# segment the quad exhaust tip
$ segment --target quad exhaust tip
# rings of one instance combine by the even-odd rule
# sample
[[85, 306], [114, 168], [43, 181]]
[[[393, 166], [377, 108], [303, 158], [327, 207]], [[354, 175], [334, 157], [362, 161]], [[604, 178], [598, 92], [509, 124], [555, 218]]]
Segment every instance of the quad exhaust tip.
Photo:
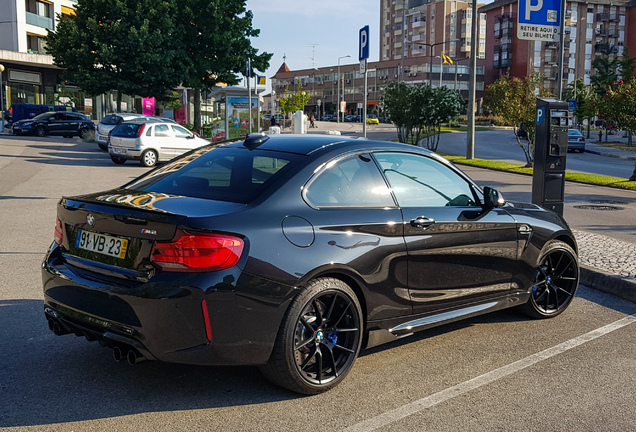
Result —
[[[138, 353], [133, 349], [129, 349], [126, 354], [125, 358], [130, 365], [135, 365], [147, 359]], [[124, 353], [120, 347], [116, 346], [113, 349], [113, 357], [116, 362], [121, 362], [124, 358]]]

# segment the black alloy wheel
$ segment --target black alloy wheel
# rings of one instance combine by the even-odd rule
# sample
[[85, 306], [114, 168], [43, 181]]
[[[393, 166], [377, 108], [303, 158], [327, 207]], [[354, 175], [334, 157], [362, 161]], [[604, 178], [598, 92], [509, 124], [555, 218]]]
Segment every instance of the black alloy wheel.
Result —
[[88, 130], [89, 129], [84, 128], [80, 129], [79, 135], [81, 139], [86, 139], [88, 136]]
[[39, 137], [43, 137], [46, 135], [46, 131], [44, 127], [42, 126], [37, 126], [35, 130], [35, 135]]
[[579, 282], [579, 267], [577, 255], [571, 247], [562, 241], [553, 241], [546, 244], [543, 250], [536, 270], [536, 274], [529, 301], [523, 306], [526, 313], [535, 318], [547, 318], [556, 316], [563, 312], [570, 304], [576, 292]]
[[330, 389], [343, 380], [352, 367], [359, 353], [362, 339], [362, 313], [356, 295], [350, 287], [340, 280], [331, 278], [321, 278], [313, 281], [292, 303], [285, 319], [282, 324], [270, 361], [260, 369], [267, 378], [276, 384], [293, 391], [308, 395], [321, 393]]

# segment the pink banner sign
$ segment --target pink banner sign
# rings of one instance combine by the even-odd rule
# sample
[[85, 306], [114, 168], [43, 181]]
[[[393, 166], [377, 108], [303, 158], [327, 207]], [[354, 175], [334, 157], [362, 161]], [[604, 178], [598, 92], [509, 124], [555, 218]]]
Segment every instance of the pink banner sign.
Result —
[[143, 98], [142, 101], [142, 105], [143, 115], [154, 115], [155, 107], [155, 98], [153, 97], [151, 98]]

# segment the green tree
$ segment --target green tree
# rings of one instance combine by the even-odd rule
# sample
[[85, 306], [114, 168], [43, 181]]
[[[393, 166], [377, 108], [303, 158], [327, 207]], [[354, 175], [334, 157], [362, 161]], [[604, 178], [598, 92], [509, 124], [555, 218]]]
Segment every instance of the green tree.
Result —
[[405, 143], [410, 136], [412, 132], [410, 127], [411, 123], [409, 110], [411, 97], [411, 88], [403, 82], [390, 82], [385, 89], [384, 95], [382, 98], [382, 102], [384, 109], [384, 114], [390, 116], [392, 123], [397, 127], [398, 139], [399, 142]]
[[590, 76], [591, 84], [595, 90], [598, 96], [602, 96], [610, 85], [618, 80], [619, 71], [621, 64], [617, 56], [613, 47], [609, 47], [602, 51], [600, 56], [596, 56], [592, 62], [592, 67], [596, 70], [595, 74]]
[[636, 130], [636, 78], [633, 78], [627, 82], [620, 81], [609, 87], [599, 104], [599, 113], [604, 118], [611, 118], [615, 126], [620, 130], [624, 130], [628, 132], [628, 145], [632, 146], [632, 135]]
[[426, 138], [426, 147], [433, 151], [437, 151], [440, 138], [442, 124], [447, 123], [452, 119], [464, 112], [466, 107], [465, 103], [459, 92], [446, 87], [432, 88], [429, 86], [418, 87], [420, 92], [428, 93], [427, 97], [424, 102], [423, 116], [419, 120], [418, 124], [423, 124]]
[[590, 126], [593, 119], [597, 114], [597, 109], [595, 109], [596, 95], [591, 86], [585, 84], [583, 78], [578, 79], [569, 83], [564, 92], [564, 99], [576, 99], [576, 106], [573, 113], [577, 120], [583, 119], [587, 119], [587, 138], [590, 139]]
[[[548, 90], [540, 85], [543, 80], [542, 74], [536, 74], [523, 78], [512, 77], [508, 75], [504, 75], [486, 88], [484, 105], [492, 114], [502, 117], [507, 125], [514, 126], [514, 131], [518, 144], [524, 153], [528, 167], [533, 166], [534, 155], [536, 115], [536, 97], [554, 96]], [[521, 125], [526, 130], [528, 137], [526, 146], [522, 143], [517, 130]]]
[[310, 95], [308, 91], [303, 90], [301, 85], [297, 84], [294, 92], [291, 92], [286, 88], [283, 96], [279, 98], [280, 105], [280, 109], [283, 114], [292, 114], [299, 110], [303, 110], [305, 106], [309, 101]]
[[184, 0], [179, 3], [179, 8], [174, 17], [178, 24], [177, 35], [182, 55], [180, 60], [188, 66], [182, 80], [184, 86], [194, 89], [194, 126], [197, 131], [201, 120], [200, 109], [201, 91], [208, 90], [220, 82], [235, 86], [239, 81], [238, 74], [246, 74], [246, 60], [251, 59], [250, 75], [253, 76], [253, 70], [265, 71], [268, 67], [272, 54], [268, 53], [258, 54], [258, 50], [252, 47], [250, 39], [258, 37], [260, 30], [252, 28], [252, 11], [246, 10], [246, 0]]
[[177, 2], [173, 0], [159, 2], [152, 0], [79, 0], [74, 17], [61, 19], [55, 32], [48, 31], [47, 42], [47, 52], [53, 56], [54, 63], [64, 70], [63, 76], [89, 94], [101, 94], [111, 90], [117, 90], [117, 109], [120, 110], [122, 93], [150, 96], [165, 100], [171, 90], [181, 83], [183, 67], [175, 40], [176, 30], [174, 19], [177, 9]]

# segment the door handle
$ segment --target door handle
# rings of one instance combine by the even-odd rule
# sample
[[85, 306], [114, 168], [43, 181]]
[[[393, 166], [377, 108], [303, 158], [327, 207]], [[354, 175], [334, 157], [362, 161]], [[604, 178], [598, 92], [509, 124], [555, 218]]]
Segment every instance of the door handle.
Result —
[[423, 217], [425, 216], [420, 216], [410, 221], [410, 225], [417, 228], [421, 228], [423, 229], [428, 227], [435, 223], [435, 220], [431, 218]]

